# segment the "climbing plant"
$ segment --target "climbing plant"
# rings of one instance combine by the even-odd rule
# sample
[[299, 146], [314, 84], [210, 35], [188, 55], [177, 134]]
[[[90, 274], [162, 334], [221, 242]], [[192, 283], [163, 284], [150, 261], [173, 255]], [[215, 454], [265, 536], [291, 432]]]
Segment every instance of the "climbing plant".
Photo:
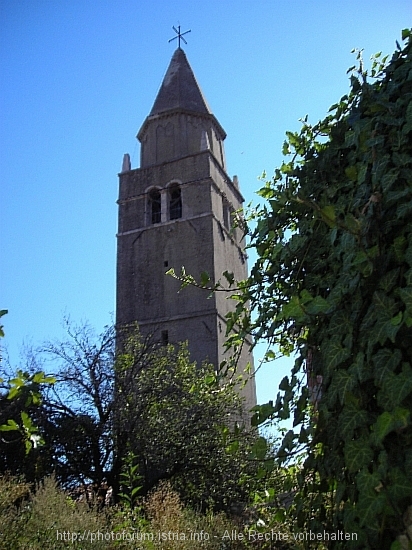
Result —
[[[333, 548], [403, 548], [408, 539], [407, 512], [412, 510], [412, 97], [412, 35], [410, 30], [403, 30], [404, 46], [398, 47], [390, 61], [376, 53], [369, 73], [364, 68], [361, 52], [357, 52], [357, 65], [350, 69], [351, 91], [331, 108], [325, 119], [314, 126], [304, 119], [300, 132], [288, 132], [283, 151], [287, 158], [258, 194], [267, 201], [253, 213], [256, 228], [250, 232], [251, 244], [258, 256], [249, 279], [237, 293], [238, 306], [229, 319], [231, 328], [244, 327], [231, 335], [230, 343], [239, 343], [246, 332], [252, 332], [257, 339], [267, 339], [271, 346], [268, 354], [296, 352], [296, 360], [291, 374], [282, 381], [276, 403], [258, 408], [255, 418], [257, 424], [270, 417], [293, 418], [294, 429], [285, 434], [278, 456], [283, 462], [301, 446], [306, 446], [306, 458], [300, 475], [294, 508], [298, 527], [313, 531], [356, 533], [356, 540], [335, 540]], [[244, 306], [247, 302], [254, 314], [253, 322]]]

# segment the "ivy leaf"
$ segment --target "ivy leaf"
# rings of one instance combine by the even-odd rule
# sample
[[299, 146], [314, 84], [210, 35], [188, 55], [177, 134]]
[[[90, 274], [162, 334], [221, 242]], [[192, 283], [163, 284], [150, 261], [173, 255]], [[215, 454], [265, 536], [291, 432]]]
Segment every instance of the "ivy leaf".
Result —
[[411, 201], [405, 203], [401, 202], [397, 207], [396, 214], [397, 219], [410, 219], [410, 215], [412, 211], [412, 200], [409, 200]]
[[369, 344], [374, 344], [378, 342], [382, 345], [384, 345], [387, 339], [394, 343], [398, 331], [400, 327], [400, 323], [397, 323], [396, 316], [394, 318], [386, 319], [382, 317], [378, 317], [374, 326], [370, 333], [370, 337]]
[[209, 275], [206, 271], [202, 271], [200, 275], [200, 284], [203, 288], [204, 287], [208, 286], [211, 280], [211, 279]]
[[403, 316], [401, 311], [399, 311], [398, 314], [391, 319], [390, 322], [393, 326], [397, 326], [401, 323], [402, 319]]
[[409, 420], [410, 413], [408, 409], [401, 408], [397, 407], [393, 413], [386, 411], [381, 414], [378, 418], [374, 426], [372, 427], [373, 431], [373, 438], [375, 444], [380, 444], [383, 440], [388, 434], [396, 429], [407, 427]]
[[328, 398], [332, 399], [338, 395], [340, 403], [344, 403], [346, 394], [352, 390], [354, 386], [356, 381], [353, 375], [345, 369], [338, 369], [333, 375], [331, 384], [328, 390]]
[[228, 282], [230, 286], [234, 284], [234, 274], [232, 272], [228, 272], [227, 270], [223, 272], [223, 276], [225, 277]]
[[286, 460], [288, 455], [288, 451], [292, 450], [294, 448], [295, 442], [299, 438], [298, 434], [295, 434], [293, 430], [289, 430], [284, 437], [280, 448], [277, 455], [280, 460]]
[[386, 320], [392, 316], [394, 312], [395, 303], [393, 299], [385, 294], [385, 293], [380, 291], [376, 291], [373, 295], [372, 301], [376, 309], [377, 316], [384, 316]]
[[360, 185], [365, 181], [366, 176], [369, 167], [368, 164], [364, 164], [359, 167], [359, 169], [357, 179], [357, 184]]
[[392, 373], [383, 380], [382, 389], [379, 396], [379, 402], [386, 408], [391, 409], [402, 403], [402, 401], [412, 393], [412, 368], [407, 364], [405, 364], [400, 374], [396, 375]]
[[389, 293], [397, 283], [399, 278], [400, 270], [399, 266], [398, 268], [391, 270], [385, 274], [382, 278], [379, 283], [379, 287], [386, 293]]
[[297, 321], [305, 321], [306, 315], [299, 300], [299, 296], [292, 296], [289, 302], [282, 306], [280, 314], [280, 318], [285, 319], [293, 319]]
[[325, 346], [324, 353], [321, 354], [325, 362], [326, 367], [329, 372], [337, 366], [343, 363], [350, 355], [350, 350], [346, 348], [343, 348], [340, 340], [342, 336], [334, 336]]
[[361, 492], [366, 494], [369, 493], [373, 493], [378, 492], [377, 488], [381, 486], [381, 480], [379, 474], [376, 472], [369, 472], [368, 469], [364, 468], [356, 475], [356, 485]]
[[403, 471], [398, 467], [392, 467], [389, 472], [389, 476], [388, 491], [390, 498], [396, 500], [407, 498], [409, 498], [411, 494], [411, 479], [407, 477]]
[[373, 456], [373, 452], [370, 446], [368, 439], [363, 437], [355, 440], [346, 440], [344, 447], [345, 462], [348, 468], [349, 472], [355, 472], [360, 470], [364, 467], [368, 467], [372, 460]]
[[333, 334], [341, 334], [348, 330], [351, 325], [351, 321], [349, 313], [347, 310], [339, 310], [333, 314], [330, 320], [328, 331]]
[[268, 403], [261, 405], [257, 405], [250, 411], [254, 413], [251, 420], [251, 424], [256, 427], [263, 423], [271, 417], [276, 412], [276, 408], [273, 405], [273, 401], [269, 401]]
[[401, 33], [402, 39], [404, 41], [409, 37], [411, 36], [411, 30], [408, 28], [406, 28], [402, 30], [402, 35]]
[[316, 296], [311, 302], [306, 305], [305, 306], [305, 311], [310, 315], [318, 315], [322, 313], [327, 313], [330, 309], [331, 306], [327, 300], [320, 296]]
[[399, 169], [393, 169], [382, 175], [380, 182], [381, 180], [382, 191], [386, 192], [391, 188], [393, 184], [397, 179], [399, 175]]
[[383, 509], [386, 503], [386, 496], [384, 492], [380, 492], [379, 489], [381, 481], [375, 473], [370, 473], [365, 469], [360, 472], [356, 478], [356, 482], [359, 489], [359, 501], [357, 505], [357, 514], [358, 514], [361, 526], [367, 525], [369, 529], [377, 524], [377, 518], [379, 514]]
[[[345, 406], [343, 410], [339, 419], [339, 425], [341, 432], [343, 438], [347, 439], [353, 437], [354, 430], [367, 424], [368, 418], [368, 414], [366, 410], [357, 407], [351, 403], [349, 405]], [[352, 395], [347, 392], [346, 397]]]
[[391, 430], [392, 424], [392, 414], [388, 412], [383, 412], [378, 418], [376, 422], [375, 426], [372, 427], [374, 431], [374, 443], [379, 444], [386, 436]]
[[366, 252], [362, 250], [357, 253], [353, 261], [353, 267], [361, 272], [364, 277], [368, 277], [372, 274], [373, 270], [373, 263], [369, 256]]
[[361, 495], [358, 502], [357, 507], [357, 511], [359, 518], [361, 527], [366, 526], [370, 529], [378, 530], [379, 526], [377, 520], [377, 519], [384, 508], [386, 503], [386, 499], [384, 493], [380, 493], [375, 495], [371, 494], [365, 495]]
[[282, 380], [279, 385], [279, 389], [283, 391], [288, 391], [290, 390], [290, 386], [288, 377], [286, 375]]
[[402, 288], [398, 291], [400, 296], [406, 307], [406, 311], [412, 312], [412, 286]]
[[400, 350], [395, 348], [394, 352], [387, 348], [385, 348], [380, 350], [373, 356], [372, 360], [374, 364], [374, 368], [375, 380], [378, 386], [381, 386], [396, 368], [402, 359], [402, 355]]
[[365, 361], [365, 355], [361, 352], [359, 352], [356, 357], [353, 363], [349, 369], [349, 372], [354, 374], [359, 382], [363, 382], [371, 378], [372, 378], [373, 374], [371, 370]]

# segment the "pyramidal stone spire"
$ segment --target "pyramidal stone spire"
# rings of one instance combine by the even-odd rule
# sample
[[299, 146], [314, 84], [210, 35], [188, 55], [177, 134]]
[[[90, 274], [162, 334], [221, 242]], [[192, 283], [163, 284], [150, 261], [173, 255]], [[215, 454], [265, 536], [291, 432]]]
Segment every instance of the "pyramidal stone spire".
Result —
[[225, 157], [223, 144], [226, 134], [224, 130], [211, 111], [199, 86], [183, 50], [179, 47], [175, 50], [151, 110], [138, 133], [137, 137], [141, 143], [141, 168], [167, 162], [208, 150], [214, 155], [223, 169], [225, 169]]
[[206, 114], [212, 114], [199, 86], [185, 54], [180, 47], [174, 53], [149, 116], [161, 114], [174, 109], [179, 109]]

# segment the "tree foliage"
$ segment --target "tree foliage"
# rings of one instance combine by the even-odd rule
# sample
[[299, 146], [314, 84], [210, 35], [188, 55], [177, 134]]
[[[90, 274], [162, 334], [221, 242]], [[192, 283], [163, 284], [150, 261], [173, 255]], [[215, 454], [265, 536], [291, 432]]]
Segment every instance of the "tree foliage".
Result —
[[[246, 333], [252, 332], [256, 339], [266, 338], [271, 346], [269, 354], [296, 352], [297, 358], [290, 376], [282, 381], [276, 403], [258, 408], [255, 420], [259, 423], [272, 416], [282, 419], [294, 417], [294, 428], [284, 438], [278, 456], [282, 461], [305, 446], [308, 453], [299, 477], [295, 509], [298, 528], [341, 530], [358, 533], [357, 543], [336, 543], [334, 547], [387, 548], [405, 529], [403, 515], [412, 503], [412, 91], [412, 34], [407, 30], [403, 32], [404, 48], [399, 47], [388, 63], [378, 54], [373, 57], [370, 74], [364, 69], [361, 53], [357, 54], [358, 66], [350, 69], [351, 91], [331, 108], [325, 119], [313, 126], [306, 118], [299, 133], [288, 132], [283, 151], [288, 158], [258, 193], [267, 201], [253, 213], [256, 224], [250, 236], [258, 257], [249, 279], [238, 292], [238, 305], [231, 327], [241, 327], [230, 342], [240, 342]], [[248, 302], [253, 312], [252, 322], [246, 308]], [[318, 395], [310, 394], [316, 380]]]
[[[99, 336], [88, 324], [77, 325], [65, 319], [67, 338], [61, 341], [47, 342], [34, 354], [32, 369], [37, 370], [40, 364], [54, 374], [56, 384], [44, 386], [44, 376], [27, 374], [25, 384], [16, 382], [18, 390], [10, 401], [6, 394], [0, 401], [0, 422], [8, 422], [0, 449], [0, 471], [23, 475], [30, 481], [38, 481], [54, 472], [60, 484], [67, 489], [90, 484], [99, 489], [108, 485], [112, 487], [115, 498], [121, 493], [132, 502], [136, 496], [149, 493], [160, 480], [169, 480], [184, 500], [200, 509], [225, 509], [234, 503], [246, 500], [254, 466], [248, 459], [250, 435], [236, 424], [242, 420], [241, 403], [235, 383], [219, 380], [212, 365], [197, 365], [190, 361], [186, 346], [163, 346], [149, 338], [143, 339], [135, 326], [122, 333], [108, 325]], [[24, 435], [17, 430], [22, 410], [26, 419], [32, 419], [42, 443], [26, 457]], [[239, 484], [241, 473], [245, 474], [243, 486]], [[33, 395], [37, 400], [33, 405]]]
[[219, 380], [212, 365], [208, 364], [199, 365], [190, 361], [187, 347], [183, 345], [177, 348], [172, 345], [149, 348], [138, 334], [134, 332], [125, 338], [116, 365], [116, 446], [119, 458], [130, 454], [134, 457], [138, 472], [141, 477], [142, 492], [146, 493], [161, 480], [169, 480], [185, 502], [199, 509], [226, 509], [236, 502], [245, 502], [248, 488], [247, 484], [242, 487], [238, 482], [242, 475], [254, 470], [253, 464], [248, 460], [248, 443], [252, 437], [236, 423], [242, 420], [242, 403], [235, 385], [229, 381]]
[[[44, 442], [39, 434], [39, 429], [33, 421], [32, 417], [37, 411], [42, 402], [41, 389], [45, 385], [52, 385], [55, 381], [54, 377], [47, 376], [41, 369], [31, 373], [20, 369], [11, 376], [6, 372], [0, 354], [0, 434], [0, 471], [12, 471], [17, 474], [28, 469], [33, 470], [33, 460], [27, 456], [31, 450], [36, 448]], [[0, 318], [7, 314], [8, 310], [0, 310]], [[3, 325], [0, 325], [0, 338], [4, 337]]]

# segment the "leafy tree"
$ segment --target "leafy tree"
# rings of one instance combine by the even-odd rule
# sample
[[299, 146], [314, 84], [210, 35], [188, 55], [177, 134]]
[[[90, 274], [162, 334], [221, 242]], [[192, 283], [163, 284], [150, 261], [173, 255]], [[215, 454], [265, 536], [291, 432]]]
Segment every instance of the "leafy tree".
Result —
[[[252, 474], [253, 465], [248, 459], [248, 435], [235, 425], [241, 418], [241, 402], [234, 383], [219, 381], [211, 365], [198, 366], [190, 361], [186, 347], [162, 346], [149, 338], [143, 339], [134, 327], [117, 338], [115, 328], [109, 326], [98, 336], [88, 324], [77, 325], [65, 320], [68, 339], [44, 344], [34, 360], [34, 370], [41, 363], [55, 374], [56, 384], [42, 389], [38, 405], [33, 412], [33, 419], [45, 443], [26, 458], [22, 439], [16, 441], [14, 447], [0, 448], [0, 468], [25, 475], [26, 479], [37, 480], [52, 472], [63, 486], [68, 487], [91, 484], [100, 489], [105, 482], [112, 487], [116, 496], [121, 493], [133, 501], [140, 486], [139, 494], [148, 493], [160, 480], [168, 479], [186, 502], [202, 507], [226, 508], [231, 503], [245, 500], [253, 476], [245, 477], [243, 486], [238, 485], [241, 472]], [[18, 417], [24, 393], [20, 399], [12, 401]], [[4, 418], [11, 418], [10, 409], [4, 409]], [[30, 386], [24, 386], [26, 393]]]
[[130, 453], [134, 456], [138, 472], [141, 477], [142, 492], [146, 493], [161, 480], [169, 480], [185, 502], [202, 509], [211, 506], [216, 509], [226, 509], [232, 504], [246, 501], [248, 490], [247, 482], [243, 487], [238, 483], [242, 475], [253, 471], [253, 465], [248, 459], [248, 441], [252, 438], [245, 430], [237, 425], [242, 419], [242, 403], [236, 387], [229, 381], [219, 380], [212, 365], [206, 364], [199, 366], [190, 361], [187, 347], [183, 345], [177, 348], [171, 345], [156, 347], [149, 351], [139, 335], [134, 332], [123, 340], [122, 351], [117, 360], [117, 392], [116, 445], [119, 458]]
[[[238, 307], [229, 319], [231, 328], [238, 328], [237, 334], [231, 336], [231, 343], [240, 343], [246, 334], [252, 332], [257, 339], [266, 338], [271, 346], [269, 355], [295, 352], [297, 357], [291, 375], [282, 381], [276, 403], [257, 408], [255, 419], [257, 424], [271, 417], [285, 419], [293, 416], [294, 428], [285, 435], [278, 456], [282, 462], [305, 446], [307, 455], [298, 479], [294, 509], [298, 529], [357, 532], [357, 541], [333, 542], [333, 548], [390, 548], [400, 548], [404, 544], [408, 525], [405, 513], [412, 510], [412, 81], [412, 33], [406, 29], [402, 34], [406, 45], [399, 47], [389, 62], [378, 54], [373, 57], [370, 76], [364, 68], [360, 51], [357, 56], [359, 65], [350, 69], [351, 91], [331, 108], [327, 118], [313, 126], [305, 118], [300, 133], [288, 132], [283, 151], [288, 158], [258, 193], [268, 202], [255, 210], [255, 228], [251, 233], [251, 244], [258, 256], [250, 277], [238, 290]], [[245, 307], [248, 302], [254, 314], [252, 321]]]

